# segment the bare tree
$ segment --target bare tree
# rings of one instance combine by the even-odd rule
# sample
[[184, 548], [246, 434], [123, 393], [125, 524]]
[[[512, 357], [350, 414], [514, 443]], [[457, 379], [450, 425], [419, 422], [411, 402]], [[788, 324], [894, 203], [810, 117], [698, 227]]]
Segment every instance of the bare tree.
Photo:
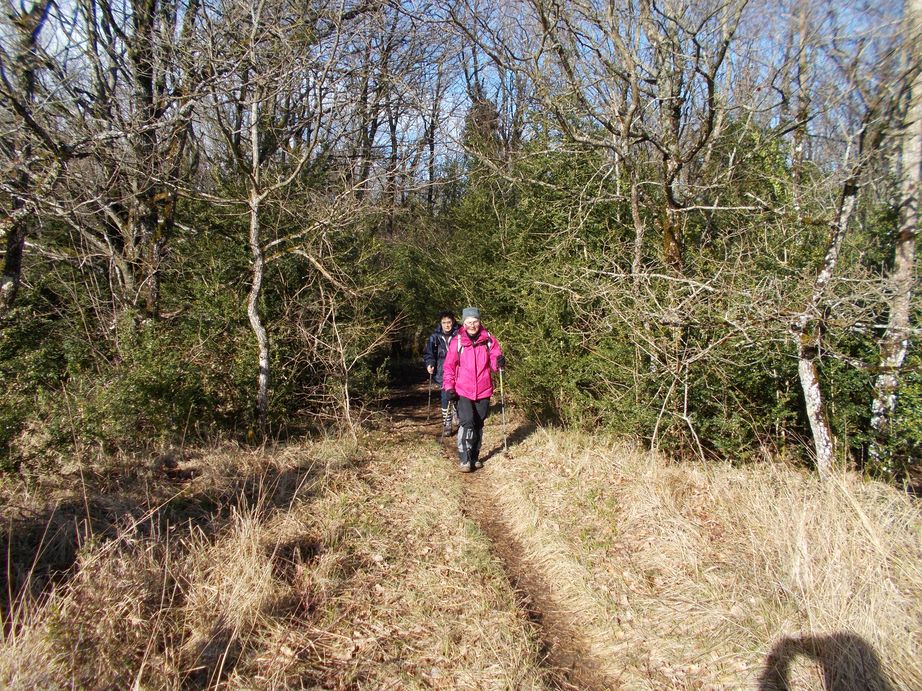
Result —
[[919, 226], [920, 176], [922, 172], [922, 72], [920, 68], [922, 32], [922, 1], [912, 0], [906, 6], [907, 37], [904, 44], [909, 47], [908, 92], [908, 105], [901, 138], [901, 189], [899, 226], [895, 241], [893, 266], [889, 279], [889, 316], [886, 330], [880, 342], [879, 371], [874, 384], [871, 425], [874, 435], [870, 451], [873, 462], [880, 468], [889, 472], [895, 471], [890, 455], [886, 449], [891, 423], [897, 404], [897, 396], [900, 386], [900, 374], [910, 343], [910, 323], [911, 303], [915, 274], [915, 244]]
[[433, 203], [438, 137], [443, 101], [451, 79], [448, 68], [449, 49], [442, 45], [440, 30], [427, 16], [415, 14], [410, 7], [380, 4], [364, 14], [345, 37], [343, 81], [355, 95], [355, 105], [346, 112], [351, 116], [353, 133], [348, 136], [349, 148], [344, 154], [349, 158], [358, 198], [375, 197], [385, 210], [384, 229], [390, 237], [397, 231], [397, 215], [418, 190], [427, 189], [427, 203]]
[[[71, 12], [51, 3], [46, 22], [53, 26], [45, 45], [35, 46], [41, 68], [33, 80], [41, 99], [25, 94], [7, 79], [3, 84], [3, 96], [36, 155], [49, 159], [61, 170], [52, 194], [45, 194], [38, 185], [30, 184], [29, 201], [39, 214], [59, 220], [74, 230], [80, 242], [69, 251], [91, 261], [101, 259], [109, 266], [112, 292], [118, 303], [138, 307], [150, 317], [159, 312], [159, 268], [175, 215], [175, 183], [188, 169], [186, 156], [189, 140], [189, 124], [196, 97], [198, 75], [194, 55], [189, 49], [199, 14], [199, 0], [135, 0], [126, 6], [114, 5], [107, 0], [80, 0]], [[42, 107], [30, 105], [31, 98]]]
[[[831, 234], [821, 268], [814, 282], [812, 291], [807, 304], [792, 324], [792, 331], [797, 343], [798, 370], [809, 422], [813, 435], [817, 469], [822, 478], [828, 477], [833, 465], [835, 455], [834, 440], [824, 403], [817, 364], [820, 354], [820, 345], [829, 315], [823, 303], [824, 294], [837, 267], [842, 247], [857, 200], [860, 175], [868, 159], [865, 147], [860, 145], [856, 154], [857, 162], [851, 164], [851, 174], [844, 182], [834, 218], [831, 224]], [[866, 122], [858, 136], [859, 141], [864, 142], [867, 135]], [[867, 147], [873, 149], [876, 144]]]
[[[284, 256], [302, 256], [332, 292], [354, 296], [347, 273], [330, 258], [330, 236], [359, 222], [371, 209], [366, 193], [378, 179], [369, 167], [356, 176], [354, 166], [343, 162], [340, 154], [357, 141], [362, 152], [377, 127], [368, 121], [368, 93], [347, 88], [344, 78], [351, 74], [350, 36], [374, 6], [365, 4], [346, 11], [334, 4], [316, 6], [307, 15], [286, 0], [232, 0], [223, 4], [210, 18], [207, 47], [211, 68], [208, 117], [201, 124], [216, 164], [227, 164], [228, 184], [208, 194], [195, 193], [204, 198], [245, 208], [251, 274], [246, 312], [256, 341], [258, 366], [255, 413], [263, 433], [269, 408], [271, 354], [269, 334], [261, 308], [268, 264]], [[355, 113], [359, 113], [359, 138], [355, 139]], [[243, 180], [243, 191], [233, 183], [239, 173]], [[383, 87], [382, 101], [386, 101], [388, 91]]]
[[[830, 234], [823, 261], [814, 281], [804, 308], [796, 317], [791, 328], [797, 345], [799, 377], [814, 442], [817, 468], [822, 478], [828, 476], [835, 458], [834, 439], [825, 408], [818, 366], [824, 334], [840, 308], [833, 306], [829, 289], [838, 265], [846, 235], [863, 186], [875, 172], [875, 166], [880, 160], [889, 134], [898, 120], [900, 93], [907, 78], [906, 66], [898, 65], [899, 43], [894, 43], [880, 28], [853, 39], [839, 26], [832, 35], [828, 55], [838, 75], [838, 90], [844, 84], [852, 85], [844, 98], [834, 94], [823, 94], [824, 106], [834, 113], [837, 108], [838, 125], [841, 130], [852, 129], [851, 134], [839, 139], [844, 149], [841, 167], [838, 198], [830, 224]], [[906, 301], [906, 318], [908, 322], [908, 295], [903, 288]], [[795, 136], [795, 147], [802, 144], [801, 136]], [[794, 179], [795, 187], [799, 189], [802, 180]], [[866, 367], [866, 363], [857, 363], [859, 367]], [[852, 20], [846, 15], [845, 24]]]
[[[455, 23], [507, 71], [528, 75], [537, 97], [570, 140], [609, 151], [618, 170], [627, 169], [632, 188], [626, 198], [633, 198], [636, 212], [642, 203], [658, 204], [664, 261], [681, 273], [683, 264], [682, 209], [694, 205], [704, 185], [689, 175], [689, 168], [720, 133], [729, 100], [720, 90], [729, 48], [748, 2], [744, 0], [727, 3], [631, 3], [617, 7], [588, 1], [563, 4], [533, 0], [519, 3], [515, 10], [489, 14], [481, 7], [467, 4], [454, 12]], [[636, 250], [633, 265], [638, 268], [646, 225], [635, 212]], [[639, 174], [640, 170], [657, 170], [657, 180], [651, 180]], [[644, 194], [644, 188], [655, 187], [659, 195]]]
[[[29, 192], [32, 149], [29, 139], [20, 129], [13, 127], [12, 133], [0, 138], [0, 146], [10, 166], [6, 187], [11, 198], [11, 211], [6, 224], [6, 249], [2, 274], [0, 274], [0, 318], [4, 315], [15, 302], [21, 279], [23, 252], [30, 225], [30, 208], [27, 203]], [[11, 63], [5, 51], [0, 50], [0, 78], [5, 92], [18, 94], [18, 98], [9, 104], [13, 106], [11, 114], [13, 120], [30, 118], [35, 107], [36, 75], [39, 60], [38, 39], [47, 17], [51, 2], [47, 0], [33, 4], [28, 10], [24, 5], [19, 12], [10, 7], [9, 21], [14, 31], [15, 50]]]
[[320, 113], [324, 112], [329, 64], [316, 64], [316, 47], [310, 39], [317, 17], [299, 17], [287, 3], [255, 0], [251, 2], [229, 2], [217, 7], [210, 19], [206, 45], [212, 72], [210, 83], [211, 125], [221, 138], [233, 171], [242, 175], [245, 189], [241, 202], [247, 209], [251, 277], [247, 305], [247, 315], [256, 340], [258, 361], [255, 412], [260, 429], [264, 432], [269, 403], [270, 363], [269, 338], [259, 308], [265, 273], [265, 241], [262, 228], [263, 206], [269, 196], [291, 184], [315, 156], [322, 137]]

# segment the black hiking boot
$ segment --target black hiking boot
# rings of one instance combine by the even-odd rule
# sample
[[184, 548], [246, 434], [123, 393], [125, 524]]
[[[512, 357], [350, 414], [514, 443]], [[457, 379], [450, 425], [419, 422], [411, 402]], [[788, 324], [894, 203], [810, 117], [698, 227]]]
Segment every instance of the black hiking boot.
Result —
[[442, 437], [450, 437], [453, 435], [453, 431], [452, 426], [450, 421], [443, 425]]
[[477, 449], [471, 452], [471, 464], [472, 468], [480, 469], [484, 465], [482, 461], [479, 456], [480, 451], [481, 450]]

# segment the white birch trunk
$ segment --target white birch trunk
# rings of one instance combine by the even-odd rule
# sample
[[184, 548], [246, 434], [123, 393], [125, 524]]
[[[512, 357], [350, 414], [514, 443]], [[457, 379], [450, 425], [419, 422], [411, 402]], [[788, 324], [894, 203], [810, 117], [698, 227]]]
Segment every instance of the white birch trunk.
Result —
[[[828, 477], [833, 467], [835, 450], [833, 436], [825, 411], [816, 362], [819, 356], [819, 347], [823, 326], [818, 307], [822, 300], [824, 291], [833, 275], [852, 212], [856, 203], [857, 189], [853, 175], [844, 185], [836, 220], [821, 270], [814, 283], [810, 301], [805, 309], [796, 319], [792, 329], [798, 343], [798, 368], [800, 381], [815, 447], [817, 469], [821, 478]], [[817, 321], [811, 328], [811, 321]]]
[[264, 273], [264, 259], [260, 241], [259, 209], [260, 199], [252, 194], [250, 201], [250, 225], [249, 242], [251, 254], [251, 283], [247, 305], [247, 312], [250, 324], [256, 338], [258, 347], [258, 370], [256, 412], [260, 428], [265, 424], [268, 411], [269, 359], [269, 346], [267, 333], [258, 311], [258, 305]]
[[250, 218], [249, 243], [251, 254], [251, 284], [248, 297], [247, 312], [250, 324], [256, 338], [258, 347], [258, 370], [256, 412], [260, 430], [264, 431], [268, 410], [269, 364], [269, 345], [267, 333], [259, 315], [258, 306], [264, 272], [264, 257], [261, 245], [259, 215], [260, 206], [264, 195], [260, 190], [258, 111], [258, 104], [255, 98], [250, 105], [251, 180], [249, 195], [249, 210]]
[[[920, 179], [922, 175], [922, 71], [917, 71], [910, 89], [910, 105], [906, 118], [902, 142], [902, 159], [900, 225], [895, 248], [893, 269], [890, 278], [891, 301], [887, 329], [880, 342], [880, 370], [874, 384], [871, 425], [874, 433], [870, 451], [872, 460], [881, 469], [893, 472], [892, 461], [886, 449], [890, 434], [890, 425], [897, 406], [897, 396], [900, 384], [900, 372], [910, 344], [909, 334], [915, 254], [915, 244], [919, 223]], [[918, 46], [919, 32], [922, 27], [922, 0], [910, 0], [907, 4], [908, 40], [913, 61], [918, 61], [920, 54]]]
[[634, 229], [634, 248], [632, 262], [632, 280], [635, 293], [639, 288], [640, 274], [643, 264], [643, 246], [645, 231], [645, 225], [640, 213], [639, 184], [635, 176], [631, 186], [631, 212]]
[[815, 447], [817, 469], [821, 479], [827, 478], [833, 466], [835, 449], [831, 430], [826, 413], [820, 386], [815, 354], [809, 357], [801, 347], [799, 354], [798, 370], [804, 396], [806, 411], [809, 419]]

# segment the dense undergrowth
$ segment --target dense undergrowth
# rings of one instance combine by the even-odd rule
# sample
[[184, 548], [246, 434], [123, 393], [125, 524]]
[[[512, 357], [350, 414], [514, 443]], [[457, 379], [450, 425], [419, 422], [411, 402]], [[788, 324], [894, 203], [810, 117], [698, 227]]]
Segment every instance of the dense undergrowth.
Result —
[[32, 280], [14, 308], [4, 316], [0, 333], [0, 374], [5, 384], [0, 396], [0, 464], [6, 470], [55, 472], [61, 465], [92, 461], [101, 454], [159, 451], [169, 447], [231, 439], [253, 442], [358, 423], [346, 414], [379, 397], [389, 377], [385, 367], [390, 345], [386, 339], [376, 343], [389, 323], [389, 304], [376, 296], [388, 290], [389, 278], [381, 275], [373, 250], [361, 255], [355, 249], [356, 238], [346, 239], [336, 260], [353, 263], [349, 290], [362, 293], [361, 299], [331, 295], [318, 283], [316, 269], [295, 257], [283, 257], [271, 265], [272, 289], [266, 290], [260, 303], [272, 339], [270, 407], [264, 429], [255, 415], [255, 386], [258, 369], [256, 345], [246, 312], [248, 262], [245, 250], [225, 226], [211, 227], [207, 208], [200, 217], [190, 208], [190, 220], [205, 225], [202, 233], [176, 240], [162, 278], [163, 301], [159, 318], [146, 317], [141, 309], [121, 304], [99, 283], [104, 277], [95, 267], [71, 267], [34, 257], [28, 268]]
[[[689, 244], [698, 233], [701, 249], [678, 279], [655, 257], [644, 264], [644, 278], [631, 279], [630, 250], [634, 232], [626, 202], [586, 203], [573, 193], [589, 186], [596, 163], [592, 152], [549, 153], [538, 149], [509, 164], [513, 182], [472, 173], [449, 205], [430, 213], [412, 206], [393, 217], [394, 231], [385, 238], [374, 215], [323, 241], [324, 270], [297, 253], [281, 254], [270, 263], [259, 304], [270, 342], [269, 414], [262, 428], [256, 414], [257, 348], [246, 310], [250, 266], [237, 216], [215, 218], [209, 206], [182, 205], [183, 220], [201, 231], [175, 238], [162, 271], [162, 302], [158, 319], [122, 303], [107, 288], [101, 267], [48, 261], [34, 254], [26, 267], [30, 280], [0, 328], [0, 452], [4, 469], [26, 469], [118, 451], [152, 450], [229, 438], [251, 441], [358, 424], [364, 406], [380, 397], [394, 360], [417, 357], [438, 312], [475, 303], [508, 352], [508, 394], [533, 418], [620, 434], [681, 458], [750, 462], [778, 454], [810, 464], [811, 442], [797, 370], [796, 348], [786, 321], [809, 287], [820, 233], [766, 243], [757, 238], [780, 218], [700, 217], [686, 229]], [[886, 469], [869, 462], [871, 399], [877, 344], [873, 331], [845, 327], [828, 331], [819, 365], [830, 422], [843, 464], [904, 479], [918, 466], [922, 395], [918, 353], [910, 349], [887, 449], [892, 462]], [[888, 219], [870, 218], [867, 227], [849, 237], [836, 290], [851, 301], [852, 287], [887, 265], [878, 241]], [[868, 298], [861, 309], [883, 320], [885, 305]], [[282, 235], [295, 212], [286, 207], [275, 232]], [[723, 223], [736, 229], [724, 237], [716, 229]], [[526, 181], [554, 179], [553, 189]], [[734, 255], [734, 272], [720, 268]]]
[[[266, 200], [260, 214], [268, 257], [256, 309], [267, 331], [269, 384], [266, 419], [257, 412], [258, 343], [246, 310], [254, 270], [246, 239], [246, 209], [184, 199], [175, 212], [183, 230], [170, 239], [158, 274], [160, 298], [155, 315], [114, 288], [112, 268], [69, 250], [70, 235], [50, 222], [43, 242], [66, 253], [67, 262], [38, 252], [28, 254], [18, 303], [0, 322], [0, 464], [7, 470], [30, 470], [117, 451], [151, 450], [228, 439], [257, 442], [303, 432], [357, 427], [366, 405], [380, 398], [394, 361], [416, 359], [439, 312], [476, 304], [508, 352], [508, 394], [530, 417], [587, 430], [607, 430], [682, 459], [747, 463], [778, 455], [811, 465], [813, 449], [798, 371], [798, 341], [791, 331], [792, 318], [806, 303], [823, 255], [838, 188], [818, 166], [802, 172], [799, 219], [790, 218], [792, 174], [782, 143], [751, 124], [734, 123], [715, 144], [710, 167], [734, 156], [742, 141], [752, 154], [735, 163], [718, 210], [686, 213], [682, 226], [683, 266], [669, 264], [662, 242], [661, 198], [653, 188], [634, 208], [624, 191], [629, 180], [598, 175], [607, 164], [603, 151], [566, 142], [536, 113], [533, 140], [501, 149], [493, 137], [471, 138], [483, 113], [472, 108], [466, 126], [468, 152], [446, 163], [444, 185], [431, 205], [410, 194], [398, 208], [383, 208], [360, 196], [333, 227], [309, 220], [338, 173], [328, 161], [290, 190]], [[880, 359], [880, 338], [889, 308], [881, 279], [892, 265], [891, 242], [899, 215], [891, 197], [896, 181], [886, 178], [860, 199], [855, 226], [845, 240], [829, 287], [816, 363], [839, 462], [872, 475], [905, 481], [918, 471], [922, 433], [922, 367], [911, 336], [895, 410], [879, 459], [871, 458], [871, 410]], [[752, 196], [773, 202], [757, 212], [735, 210]], [[917, 295], [910, 321], [918, 323]]]

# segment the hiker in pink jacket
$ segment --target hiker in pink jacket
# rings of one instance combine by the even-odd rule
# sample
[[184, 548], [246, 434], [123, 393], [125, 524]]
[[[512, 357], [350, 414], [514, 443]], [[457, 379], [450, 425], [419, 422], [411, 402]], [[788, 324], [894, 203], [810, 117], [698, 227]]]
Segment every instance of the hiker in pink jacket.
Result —
[[489, 413], [490, 398], [493, 392], [491, 372], [504, 368], [505, 359], [498, 341], [481, 325], [479, 308], [467, 307], [462, 311], [462, 327], [450, 341], [443, 368], [443, 387], [449, 399], [455, 401], [460, 423], [457, 440], [460, 468], [464, 473], [483, 466], [479, 457], [484, 421]]

